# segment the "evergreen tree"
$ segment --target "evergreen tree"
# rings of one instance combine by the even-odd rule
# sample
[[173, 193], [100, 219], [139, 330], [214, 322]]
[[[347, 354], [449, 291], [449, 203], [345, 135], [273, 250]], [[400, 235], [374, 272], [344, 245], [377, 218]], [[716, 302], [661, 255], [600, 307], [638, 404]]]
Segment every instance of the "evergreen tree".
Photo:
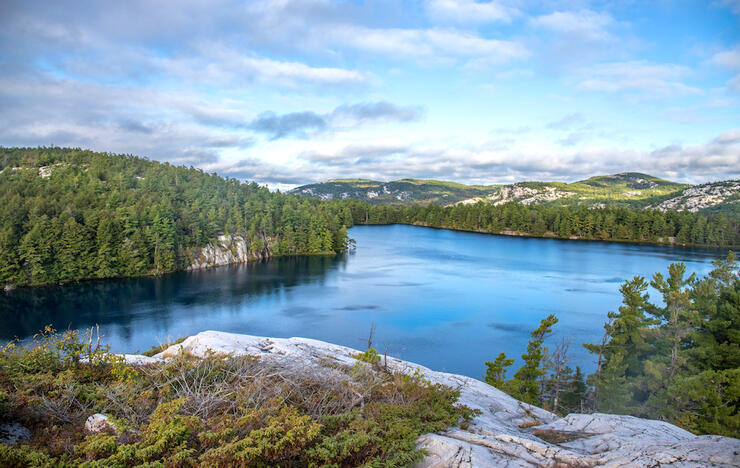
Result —
[[651, 361], [654, 375], [659, 373], [661, 382], [658, 387], [664, 387], [670, 384], [674, 377], [678, 368], [684, 364], [684, 359], [679, 354], [682, 341], [688, 336], [695, 321], [694, 312], [687, 287], [695, 280], [695, 275], [684, 277], [686, 270], [685, 263], [672, 263], [668, 269], [668, 278], [664, 279], [662, 273], [655, 273], [650, 285], [662, 294], [665, 306], [651, 308], [650, 312], [661, 325], [658, 334], [658, 346], [664, 346], [670, 349], [670, 359], [666, 362]]
[[569, 384], [561, 396], [560, 405], [557, 409], [560, 414], [580, 413], [584, 412], [588, 388], [580, 366], [576, 366], [575, 371], [571, 376], [567, 368], [565, 374], [567, 375]]
[[648, 285], [643, 277], [637, 276], [622, 285], [620, 289], [623, 305], [619, 307], [618, 313], [610, 312], [608, 315], [612, 322], [609, 328], [609, 340], [604, 351], [604, 364], [601, 377], [596, 384], [599, 395], [599, 410], [618, 413], [628, 412], [634, 403], [634, 393], [646, 391], [638, 387], [644, 382], [636, 382], [637, 378], [643, 376], [643, 362], [650, 353], [650, 345], [647, 341], [646, 328], [653, 323], [644, 314], [649, 305], [646, 289]]
[[517, 389], [517, 393], [515, 397], [527, 403], [537, 405], [541, 405], [541, 385], [540, 378], [545, 375], [544, 363], [545, 353], [543, 346], [544, 341], [552, 331], [552, 326], [556, 324], [559, 320], [552, 314], [541, 320], [540, 326], [531, 333], [531, 337], [527, 347], [526, 353], [521, 356], [524, 361], [523, 365], [514, 375], [515, 385]]
[[499, 389], [506, 391], [504, 385], [506, 381], [506, 368], [510, 366], [514, 363], [514, 359], [507, 358], [505, 353], [501, 352], [493, 362], [485, 362], [486, 368], [486, 375], [483, 377], [486, 383]]

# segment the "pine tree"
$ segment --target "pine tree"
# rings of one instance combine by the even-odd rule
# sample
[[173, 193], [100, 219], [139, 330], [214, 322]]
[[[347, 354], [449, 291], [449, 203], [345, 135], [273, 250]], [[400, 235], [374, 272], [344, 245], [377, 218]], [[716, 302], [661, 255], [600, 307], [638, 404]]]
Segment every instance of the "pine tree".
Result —
[[564, 373], [567, 377], [568, 385], [563, 393], [561, 397], [560, 405], [557, 409], [561, 414], [578, 413], [583, 413], [585, 409], [585, 404], [587, 397], [588, 388], [580, 366], [576, 366], [575, 371], [571, 376], [569, 367], [565, 369]]
[[694, 282], [695, 274], [685, 277], [686, 268], [684, 263], [672, 263], [668, 268], [668, 278], [664, 279], [662, 273], [655, 273], [650, 285], [662, 294], [665, 307], [660, 308], [656, 307], [651, 308], [650, 312], [661, 325], [658, 334], [658, 339], [670, 348], [670, 361], [661, 365], [668, 368], [663, 373], [661, 386], [668, 386], [673, 379], [679, 367], [684, 364], [684, 358], [678, 355], [681, 343], [689, 334], [696, 320], [687, 286]]
[[514, 363], [514, 359], [507, 358], [506, 353], [501, 352], [493, 362], [485, 362], [486, 368], [486, 374], [484, 377], [485, 382], [499, 389], [504, 390], [504, 385], [506, 381], [506, 368], [510, 366]]
[[515, 397], [527, 403], [537, 405], [541, 405], [541, 385], [540, 378], [545, 374], [544, 365], [544, 359], [545, 355], [543, 345], [545, 339], [552, 331], [552, 326], [556, 324], [558, 320], [556, 316], [552, 314], [541, 320], [539, 327], [531, 333], [531, 338], [528, 344], [526, 353], [521, 356], [524, 361], [523, 365], [514, 375], [515, 385], [517, 388], [517, 393]]
[[628, 412], [633, 403], [635, 391], [640, 391], [636, 386], [641, 380], [644, 374], [643, 362], [650, 352], [650, 346], [646, 339], [646, 329], [652, 323], [644, 314], [649, 306], [646, 281], [643, 277], [637, 276], [622, 285], [620, 289], [623, 299], [623, 304], [617, 313], [610, 312], [608, 316], [612, 321], [609, 330], [610, 339], [604, 350], [604, 364], [601, 377], [597, 383], [599, 395], [599, 410], [620, 413]]
[[75, 281], [88, 277], [90, 271], [87, 267], [90, 255], [90, 249], [91, 245], [86, 235], [85, 228], [81, 225], [72, 217], [69, 217], [63, 222], [61, 236], [58, 241], [57, 254], [57, 262], [59, 266], [59, 278], [63, 281]]

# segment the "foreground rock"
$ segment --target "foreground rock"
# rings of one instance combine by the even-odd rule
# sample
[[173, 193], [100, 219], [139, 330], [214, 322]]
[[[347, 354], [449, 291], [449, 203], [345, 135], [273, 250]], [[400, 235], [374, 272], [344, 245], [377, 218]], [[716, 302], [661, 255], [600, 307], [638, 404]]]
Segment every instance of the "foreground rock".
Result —
[[19, 423], [12, 421], [10, 422], [0, 422], [0, 443], [4, 443], [10, 445], [30, 439], [31, 432]]
[[[418, 365], [389, 357], [387, 366], [394, 370], [410, 372], [417, 370], [432, 382], [446, 385], [460, 390], [460, 403], [483, 411], [467, 428], [451, 428], [443, 433], [422, 435], [417, 444], [429, 454], [417, 467], [523, 467], [668, 466], [677, 467], [740, 466], [740, 440], [717, 436], [697, 436], [668, 423], [625, 416], [598, 414], [574, 414], [561, 418], [542, 409], [525, 404], [478, 380], [463, 376], [433, 371]], [[300, 338], [280, 339], [207, 331], [195, 335], [151, 358], [127, 355], [126, 359], [131, 362], [142, 363], [165, 359], [183, 351], [202, 357], [210, 352], [229, 354], [250, 354], [291, 368], [318, 367], [329, 361], [354, 365], [356, 350], [315, 340]]]
[[109, 432], [114, 433], [118, 432], [105, 414], [96, 413], [87, 418], [85, 424], [85, 428], [87, 432], [94, 433]]

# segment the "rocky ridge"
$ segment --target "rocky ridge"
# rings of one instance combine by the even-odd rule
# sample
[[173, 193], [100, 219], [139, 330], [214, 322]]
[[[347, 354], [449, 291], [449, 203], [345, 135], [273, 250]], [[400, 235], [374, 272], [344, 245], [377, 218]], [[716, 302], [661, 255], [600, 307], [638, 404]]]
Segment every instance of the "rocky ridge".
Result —
[[740, 181], [725, 181], [721, 182], [709, 183], [685, 189], [675, 196], [668, 199], [654, 206], [650, 206], [647, 208], [654, 208], [662, 211], [671, 210], [686, 210], [691, 212], [695, 212], [718, 205], [722, 203], [740, 203]]
[[[416, 443], [428, 453], [416, 468], [447, 467], [548, 467], [571, 466], [579, 467], [656, 466], [687, 467], [723, 467], [740, 466], [740, 440], [717, 436], [697, 436], [665, 422], [609, 414], [572, 414], [563, 418], [544, 410], [521, 402], [479, 380], [464, 376], [434, 371], [421, 366], [394, 358], [388, 358], [389, 369], [406, 372], [419, 371], [432, 382], [446, 385], [460, 390], [460, 403], [482, 411], [467, 428], [454, 427], [440, 433], [422, 435]], [[358, 351], [345, 347], [305, 338], [269, 338], [212, 331], [206, 331], [190, 337], [154, 356], [125, 355], [126, 360], [133, 364], [151, 363], [184, 352], [201, 357], [210, 352], [222, 354], [253, 355], [296, 370], [322, 368], [326, 362], [342, 363], [351, 367], [357, 362], [354, 357]]]
[[504, 186], [498, 191], [486, 197], [478, 197], [461, 201], [460, 204], [474, 204], [480, 201], [485, 201], [495, 206], [511, 202], [516, 202], [524, 205], [535, 204], [554, 201], [558, 199], [575, 196], [575, 192], [564, 191], [552, 186], [544, 186], [540, 188], [533, 188], [518, 184], [514, 184]]

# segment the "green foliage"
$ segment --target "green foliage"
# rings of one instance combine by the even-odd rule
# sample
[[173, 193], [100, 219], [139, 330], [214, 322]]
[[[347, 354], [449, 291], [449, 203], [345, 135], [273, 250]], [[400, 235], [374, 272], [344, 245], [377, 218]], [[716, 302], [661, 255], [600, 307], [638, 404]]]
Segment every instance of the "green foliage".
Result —
[[354, 356], [358, 361], [374, 364], [380, 362], [380, 356], [377, 350], [370, 348], [364, 352]]
[[740, 368], [720, 371], [708, 370], [695, 375], [681, 376], [670, 385], [663, 394], [663, 404], [658, 410], [661, 415], [670, 421], [696, 433], [728, 435], [736, 438], [740, 432], [740, 414], [737, 410], [740, 406]]
[[588, 393], [588, 388], [585, 381], [585, 377], [578, 365], [571, 376], [569, 370], [565, 372], [566, 376], [566, 388], [561, 396], [558, 408], [553, 408], [557, 413], [565, 415], [572, 413], [582, 413], [585, 409]]
[[717, 214], [706, 216], [689, 212], [641, 210], [624, 207], [589, 208], [585, 206], [565, 206], [523, 205], [512, 202], [496, 205], [481, 202], [467, 205], [462, 204], [443, 207], [436, 204], [407, 206], [372, 205], [355, 200], [344, 200], [344, 204], [350, 207], [355, 224], [410, 224], [449, 229], [492, 233], [497, 234], [503, 233], [541, 237], [566, 238], [589, 240], [614, 241], [729, 247], [740, 245], [740, 218]]
[[510, 380], [506, 380], [505, 369], [514, 362], [502, 352], [494, 362], [487, 362], [486, 382], [525, 402], [539, 405], [561, 414], [573, 412], [598, 411], [665, 420], [696, 433], [718, 434], [733, 437], [740, 437], [740, 275], [735, 255], [731, 251], [726, 259], [713, 262], [715, 267], [709, 275], [700, 279], [687, 274], [683, 263], [670, 264], [667, 276], [657, 272], [650, 283], [662, 296], [662, 304], [652, 303], [647, 292], [648, 284], [643, 277], [637, 276], [621, 285], [622, 304], [616, 312], [609, 312], [602, 343], [583, 345], [586, 349], [597, 357], [597, 371], [586, 379], [578, 366], [574, 371], [567, 366], [562, 344], [549, 357], [543, 347], [544, 339], [558, 319], [547, 317], [532, 334], [522, 366]]
[[[294, 193], [326, 199], [327, 198], [339, 199], [350, 198], [362, 200], [374, 205], [389, 205], [406, 206], [414, 204], [428, 205], [432, 203], [443, 205], [452, 205], [465, 200], [498, 200], [503, 187], [499, 185], [466, 185], [453, 182], [436, 180], [404, 179], [388, 182], [384, 182], [362, 179], [337, 179], [306, 185], [294, 189]], [[668, 181], [638, 173], [623, 173], [610, 176], [600, 176], [573, 183], [549, 182], [518, 182], [515, 186], [535, 190], [547, 196], [538, 201], [539, 204], [562, 207], [567, 206], [573, 207], [584, 206], [592, 208], [598, 206], [643, 208], [649, 205], [655, 205], [691, 186]], [[549, 196], [553, 194], [559, 195], [554, 200]]]
[[[267, 188], [205, 173], [198, 169], [174, 166], [128, 155], [116, 155], [75, 149], [51, 148], [0, 148], [0, 285], [35, 285], [76, 281], [87, 279], [162, 274], [187, 268], [207, 244], [228, 233], [242, 237], [247, 241], [251, 259], [281, 255], [330, 254], [346, 250], [350, 243], [345, 227], [352, 227], [352, 218], [341, 203], [323, 203], [316, 200], [270, 192]], [[51, 165], [49, 177], [41, 177], [38, 167]]]
[[541, 385], [540, 378], [544, 376], [546, 372], [544, 366], [545, 351], [542, 347], [547, 336], [552, 332], [552, 328], [558, 321], [557, 317], [552, 314], [541, 320], [540, 326], [531, 333], [531, 338], [528, 343], [526, 353], [521, 356], [524, 361], [523, 366], [518, 369], [514, 376], [514, 380], [518, 382], [517, 387], [517, 392], [513, 395], [522, 401], [535, 405], [541, 405]]
[[501, 352], [493, 362], [485, 362], [486, 368], [486, 374], [484, 377], [485, 382], [492, 386], [503, 390], [506, 379], [506, 368], [510, 366], [514, 363], [514, 359], [507, 358], [505, 353]]
[[[142, 466], [204, 467], [253, 466], [408, 466], [421, 459], [422, 453], [413, 447], [419, 435], [469, 421], [477, 412], [455, 404], [460, 392], [440, 385], [432, 385], [419, 374], [390, 373], [368, 366], [365, 372], [355, 375], [349, 370], [345, 378], [326, 382], [324, 373], [295, 375], [250, 357], [209, 356], [201, 359], [182, 354], [162, 363], [131, 367], [103, 349], [97, 359], [87, 360], [88, 339], [73, 333], [57, 334], [47, 329], [30, 346], [8, 345], [0, 355], [0, 388], [6, 417], [16, 420], [32, 430], [31, 441], [11, 446], [0, 444], [0, 466], [62, 466], [117, 467]], [[86, 417], [95, 412], [105, 412], [117, 430], [89, 435], [81, 430]], [[367, 352], [365, 362], [375, 363], [379, 358], [376, 352]]]
[[642, 277], [636, 277], [622, 286], [623, 305], [616, 314], [610, 312], [610, 321], [606, 326], [605, 345], [587, 345], [592, 352], [602, 353], [603, 363], [589, 379], [594, 387], [594, 410], [625, 413], [643, 417], [664, 419], [697, 433], [709, 433], [737, 437], [740, 433], [740, 296], [740, 281], [735, 256], [731, 252], [725, 261], [715, 261], [715, 268], [706, 278], [696, 279], [694, 275], [686, 276], [685, 266], [677, 262], [669, 266], [667, 278], [657, 272], [650, 283], [662, 296], [663, 302], [660, 306], [651, 303], [646, 292], [647, 285]]

